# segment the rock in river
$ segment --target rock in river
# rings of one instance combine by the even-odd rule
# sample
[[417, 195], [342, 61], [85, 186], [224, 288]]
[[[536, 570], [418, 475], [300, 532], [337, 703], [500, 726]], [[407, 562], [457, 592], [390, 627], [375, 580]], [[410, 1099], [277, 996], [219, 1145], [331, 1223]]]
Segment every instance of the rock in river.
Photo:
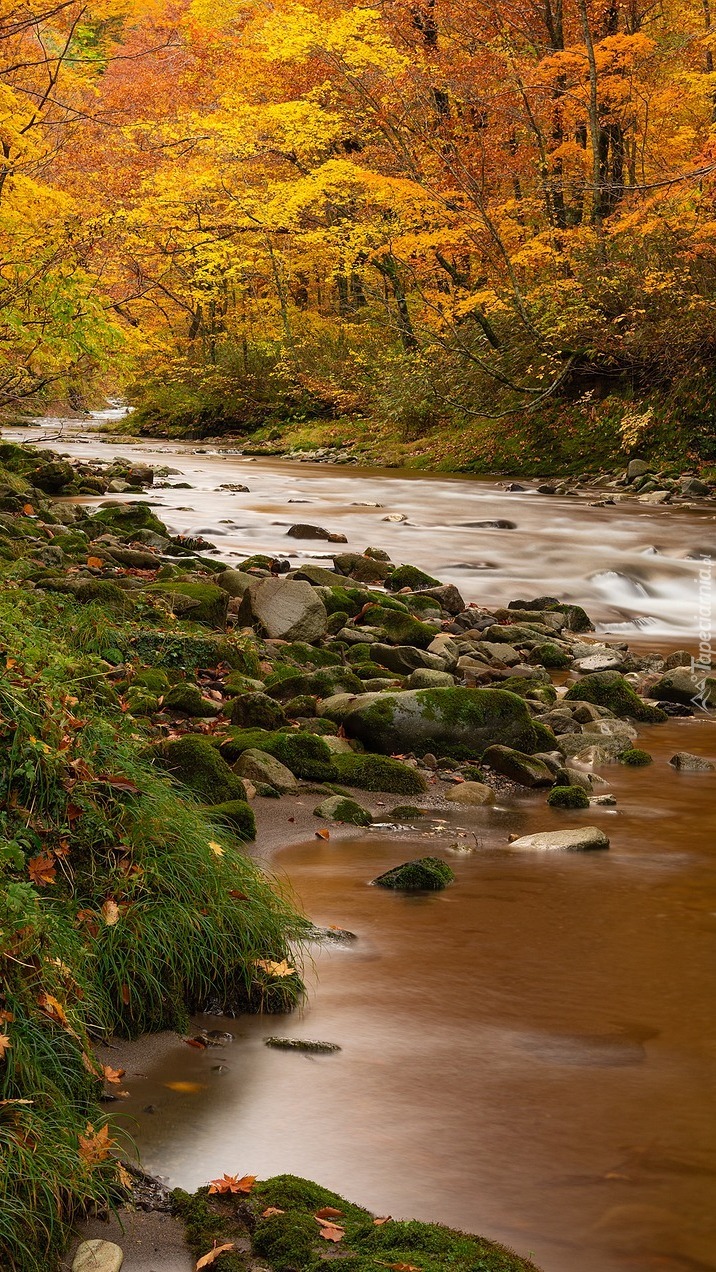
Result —
[[567, 830], [542, 832], [522, 837], [512, 842], [509, 846], [512, 850], [523, 851], [548, 851], [552, 850], [565, 851], [583, 851], [609, 848], [610, 842], [606, 834], [598, 827], [580, 827]]
[[678, 752], [669, 760], [669, 764], [680, 771], [691, 772], [701, 772], [714, 771], [716, 767], [713, 762], [703, 757], [686, 752]]

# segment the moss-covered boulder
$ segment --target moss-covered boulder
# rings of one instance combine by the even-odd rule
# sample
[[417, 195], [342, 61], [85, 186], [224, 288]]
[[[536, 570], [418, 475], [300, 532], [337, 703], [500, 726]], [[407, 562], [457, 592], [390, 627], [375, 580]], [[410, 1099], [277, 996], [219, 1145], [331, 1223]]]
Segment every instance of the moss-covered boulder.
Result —
[[381, 604], [367, 606], [360, 620], [363, 625], [380, 629], [391, 644], [411, 646], [420, 649], [426, 649], [436, 635], [435, 628], [414, 618], [409, 612], [394, 609]]
[[338, 779], [347, 785], [361, 789], [402, 794], [420, 794], [427, 790], [427, 784], [422, 774], [417, 770], [399, 761], [382, 755], [360, 754], [338, 754], [333, 756], [334, 765], [338, 775]]
[[314, 811], [315, 815], [324, 818], [334, 821], [359, 826], [369, 826], [373, 820], [371, 814], [356, 801], [348, 797], [335, 795], [324, 800]]
[[646, 703], [639, 697], [626, 679], [617, 671], [611, 670], [593, 673], [583, 677], [569, 689], [565, 697], [566, 701], [583, 701], [607, 708], [620, 718], [629, 717], [640, 722], [649, 723], [657, 723], [665, 721], [667, 717], [663, 711]]
[[225, 625], [228, 612], [229, 597], [228, 593], [212, 584], [201, 582], [170, 581], [163, 583], [157, 582], [148, 586], [145, 590], [146, 595], [164, 600], [174, 613], [179, 617], [215, 629], [222, 629]]
[[219, 714], [219, 708], [215, 702], [204, 697], [199, 687], [195, 684], [184, 682], [172, 686], [164, 696], [162, 706], [169, 711], [176, 711], [189, 716], [198, 718], [213, 717]]
[[363, 693], [363, 684], [351, 669], [340, 666], [318, 668], [315, 672], [300, 673], [284, 676], [274, 682], [267, 681], [267, 690], [272, 697], [285, 701], [300, 695], [308, 695], [318, 698], [325, 698], [337, 693]]
[[649, 698], [661, 701], [686, 705], [693, 704], [701, 706], [716, 707], [716, 678], [698, 676], [687, 667], [676, 667], [666, 672], [648, 691]]
[[267, 752], [254, 748], [249, 748], [240, 757], [234, 767], [235, 773], [256, 783], [257, 787], [268, 786], [280, 792], [292, 791], [296, 789], [298, 785], [297, 779], [287, 766]]
[[442, 890], [455, 880], [454, 871], [443, 861], [434, 857], [426, 857], [404, 863], [380, 875], [373, 880], [373, 884], [390, 889], [404, 891], [433, 891]]
[[548, 795], [547, 802], [550, 807], [566, 809], [589, 809], [590, 803], [589, 795], [583, 787], [576, 785], [555, 786]]
[[156, 748], [153, 757], [155, 762], [171, 774], [173, 778], [193, 791], [207, 804], [215, 805], [245, 799], [245, 789], [243, 783], [207, 738], [198, 734], [187, 734], [180, 738], [166, 741]]
[[149, 504], [144, 502], [133, 502], [131, 503], [113, 503], [95, 513], [86, 524], [89, 533], [96, 532], [95, 536], [105, 532], [106, 527], [111, 527], [115, 532], [125, 535], [132, 535], [141, 528], [165, 536], [169, 533], [166, 527], [156, 515]]
[[228, 709], [228, 714], [232, 724], [242, 728], [261, 728], [269, 730], [276, 730], [286, 724], [286, 714], [280, 704], [263, 692], [244, 693], [231, 701]]
[[529, 787], [552, 786], [554, 781], [553, 773], [544, 762], [533, 756], [503, 745], [493, 745], [485, 750], [482, 758], [484, 763], [497, 772], [522, 785]]
[[57, 458], [40, 464], [31, 471], [31, 480], [33, 485], [47, 494], [57, 494], [72, 487], [76, 479], [76, 473], [69, 461]]
[[296, 776], [310, 781], [327, 782], [338, 780], [332, 754], [321, 736], [304, 731], [291, 730], [271, 732], [259, 729], [231, 730], [228, 737], [220, 743], [221, 755], [233, 762], [250, 749], [257, 749], [278, 759]]
[[402, 565], [397, 567], [386, 580], [386, 588], [390, 591], [397, 592], [406, 587], [418, 592], [421, 588], [437, 587], [441, 586], [439, 581], [413, 565]]
[[618, 759], [621, 764], [632, 767], [644, 767], [653, 763], [653, 758], [650, 753], [640, 748], [631, 747], [624, 750], [618, 755]]
[[397, 752], [414, 751], [420, 755], [429, 750], [435, 754], [468, 759], [479, 758], [488, 746], [498, 743], [509, 745], [529, 754], [542, 748], [542, 739], [523, 700], [513, 694], [495, 689], [478, 689], [457, 686], [373, 695], [365, 705], [359, 701], [345, 717], [344, 726], [348, 735], [358, 739], [371, 749], [389, 755]]
[[233, 637], [172, 630], [171, 632], [144, 629], [125, 631], [117, 634], [120, 649], [145, 664], [160, 668], [194, 671], [199, 668], [215, 668], [224, 663], [233, 668], [243, 669], [247, 659], [241, 641]]
[[253, 841], [256, 837], [256, 825], [253, 811], [248, 803], [244, 800], [236, 799], [211, 806], [207, 811], [210, 813], [212, 820], [221, 822], [227, 826], [237, 838], [243, 841]]

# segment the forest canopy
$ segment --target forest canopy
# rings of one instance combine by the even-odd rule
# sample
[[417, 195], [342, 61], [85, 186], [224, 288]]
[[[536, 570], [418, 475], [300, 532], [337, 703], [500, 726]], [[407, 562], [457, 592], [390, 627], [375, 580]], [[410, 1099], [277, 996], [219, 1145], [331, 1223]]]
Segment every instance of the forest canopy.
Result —
[[57, 399], [86, 404], [98, 390], [129, 385], [146, 411], [239, 429], [290, 414], [340, 416], [380, 409], [417, 432], [444, 417], [468, 420], [533, 412], [555, 398], [660, 393], [708, 416], [712, 405], [716, 343], [716, 40], [708, 0], [388, 0], [371, 6], [342, 0], [35, 0], [15, 5], [5, 2], [0, 23], [0, 408]]

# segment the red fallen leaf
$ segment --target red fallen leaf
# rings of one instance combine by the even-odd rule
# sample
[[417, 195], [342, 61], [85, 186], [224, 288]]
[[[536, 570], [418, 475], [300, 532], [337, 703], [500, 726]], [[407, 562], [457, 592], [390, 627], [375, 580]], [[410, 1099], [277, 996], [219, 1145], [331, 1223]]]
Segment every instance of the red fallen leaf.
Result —
[[93, 568], [102, 568], [104, 564], [104, 560], [102, 558], [95, 556], [88, 556], [86, 563], [88, 567]]
[[185, 1044], [197, 1049], [207, 1049], [208, 1045], [207, 1041], [200, 1036], [194, 1036], [183, 1040]]
[[125, 792], [135, 794], [139, 793], [139, 787], [130, 779], [122, 775], [98, 775], [94, 780], [98, 783], [104, 784]]
[[342, 1216], [343, 1212], [341, 1210], [328, 1206], [327, 1206], [320, 1209], [315, 1212], [315, 1218], [320, 1220], [337, 1218]]
[[71, 801], [67, 806], [65, 812], [66, 820], [71, 823], [81, 817], [84, 811]]
[[105, 1124], [99, 1131], [95, 1131], [94, 1125], [88, 1123], [84, 1135], [78, 1135], [79, 1147], [79, 1155], [88, 1166], [93, 1167], [107, 1158], [114, 1143], [109, 1137], [109, 1127]]
[[35, 511], [33, 505], [27, 502], [22, 509], [23, 514], [27, 516], [35, 516]]
[[121, 995], [124, 1006], [128, 1006], [131, 998], [129, 986], [125, 982], [121, 987]]
[[245, 1195], [249, 1195], [252, 1191], [257, 1177], [249, 1175], [240, 1178], [235, 1175], [229, 1175], [225, 1173], [223, 1176], [217, 1179], [210, 1181], [209, 1194], [226, 1194], [237, 1193]]
[[330, 833], [328, 829], [323, 828], [316, 831], [315, 833], [315, 837], [325, 840], [330, 839]]
[[56, 883], [56, 864], [55, 859], [51, 854], [43, 853], [29, 859], [27, 863], [28, 872], [33, 883], [37, 886], [42, 887]]
[[249, 900], [248, 895], [241, 891], [237, 889], [231, 889], [229, 892], [229, 896], [237, 900]]
[[70, 762], [70, 766], [79, 780], [84, 781], [89, 781], [93, 780], [93, 774], [88, 764], [83, 759], [79, 758]]
[[195, 1272], [201, 1272], [201, 1270], [213, 1264], [224, 1253], [235, 1250], [235, 1242], [230, 1242], [215, 1247], [210, 1251], [199, 1259], [195, 1266]]

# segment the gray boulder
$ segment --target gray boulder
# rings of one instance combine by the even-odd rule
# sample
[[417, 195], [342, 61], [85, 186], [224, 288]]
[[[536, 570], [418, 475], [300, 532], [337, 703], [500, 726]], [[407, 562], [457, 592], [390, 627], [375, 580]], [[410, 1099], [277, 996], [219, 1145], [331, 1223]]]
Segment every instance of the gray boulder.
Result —
[[503, 745], [492, 745], [484, 752], [483, 762], [499, 773], [527, 787], [552, 786], [554, 782], [554, 775], [545, 763], [535, 757]]
[[495, 796], [493, 789], [485, 784], [473, 781], [465, 781], [453, 787], [446, 793], [445, 797], [448, 802], [454, 803], [464, 806], [483, 806], [493, 804]]
[[669, 764], [680, 771], [689, 772], [704, 772], [716, 770], [716, 765], [706, 758], [686, 752], [678, 752], [670, 759]]
[[292, 772], [278, 760], [272, 756], [255, 748], [251, 748], [243, 752], [233, 769], [237, 774], [254, 782], [267, 784], [281, 791], [288, 791], [295, 790], [298, 786], [298, 782]]
[[242, 597], [244, 593], [251, 584], [256, 581], [254, 577], [240, 570], [232, 569], [228, 569], [214, 576], [213, 582], [232, 597]]
[[445, 671], [445, 660], [441, 657], [409, 645], [399, 645], [393, 646], [377, 642], [371, 645], [371, 660], [400, 676], [409, 676], [415, 669], [424, 668], [437, 671]]
[[371, 814], [356, 801], [345, 796], [335, 795], [324, 800], [314, 811], [315, 815], [334, 821], [360, 826], [369, 826], [373, 820]]
[[651, 470], [651, 465], [646, 461], [639, 459], [632, 459], [627, 466], [627, 480], [631, 482], [648, 474]]
[[716, 678], [710, 677], [701, 678], [686, 667], [679, 667], [666, 672], [648, 691], [648, 696], [653, 699], [687, 705], [698, 699], [703, 705], [716, 706]]
[[610, 845], [609, 837], [598, 827], [581, 827], [573, 829], [538, 833], [522, 837], [512, 842], [509, 846], [512, 850], [521, 851], [582, 851], [608, 849]]
[[78, 1247], [72, 1265], [72, 1272], [120, 1272], [124, 1259], [123, 1250], [115, 1243], [96, 1238], [92, 1238], [86, 1241], [82, 1241]]
[[312, 586], [307, 582], [277, 578], [262, 578], [251, 583], [244, 593], [239, 618], [247, 618], [256, 622], [269, 638], [309, 642], [317, 640], [325, 634], [328, 618], [326, 608]]

